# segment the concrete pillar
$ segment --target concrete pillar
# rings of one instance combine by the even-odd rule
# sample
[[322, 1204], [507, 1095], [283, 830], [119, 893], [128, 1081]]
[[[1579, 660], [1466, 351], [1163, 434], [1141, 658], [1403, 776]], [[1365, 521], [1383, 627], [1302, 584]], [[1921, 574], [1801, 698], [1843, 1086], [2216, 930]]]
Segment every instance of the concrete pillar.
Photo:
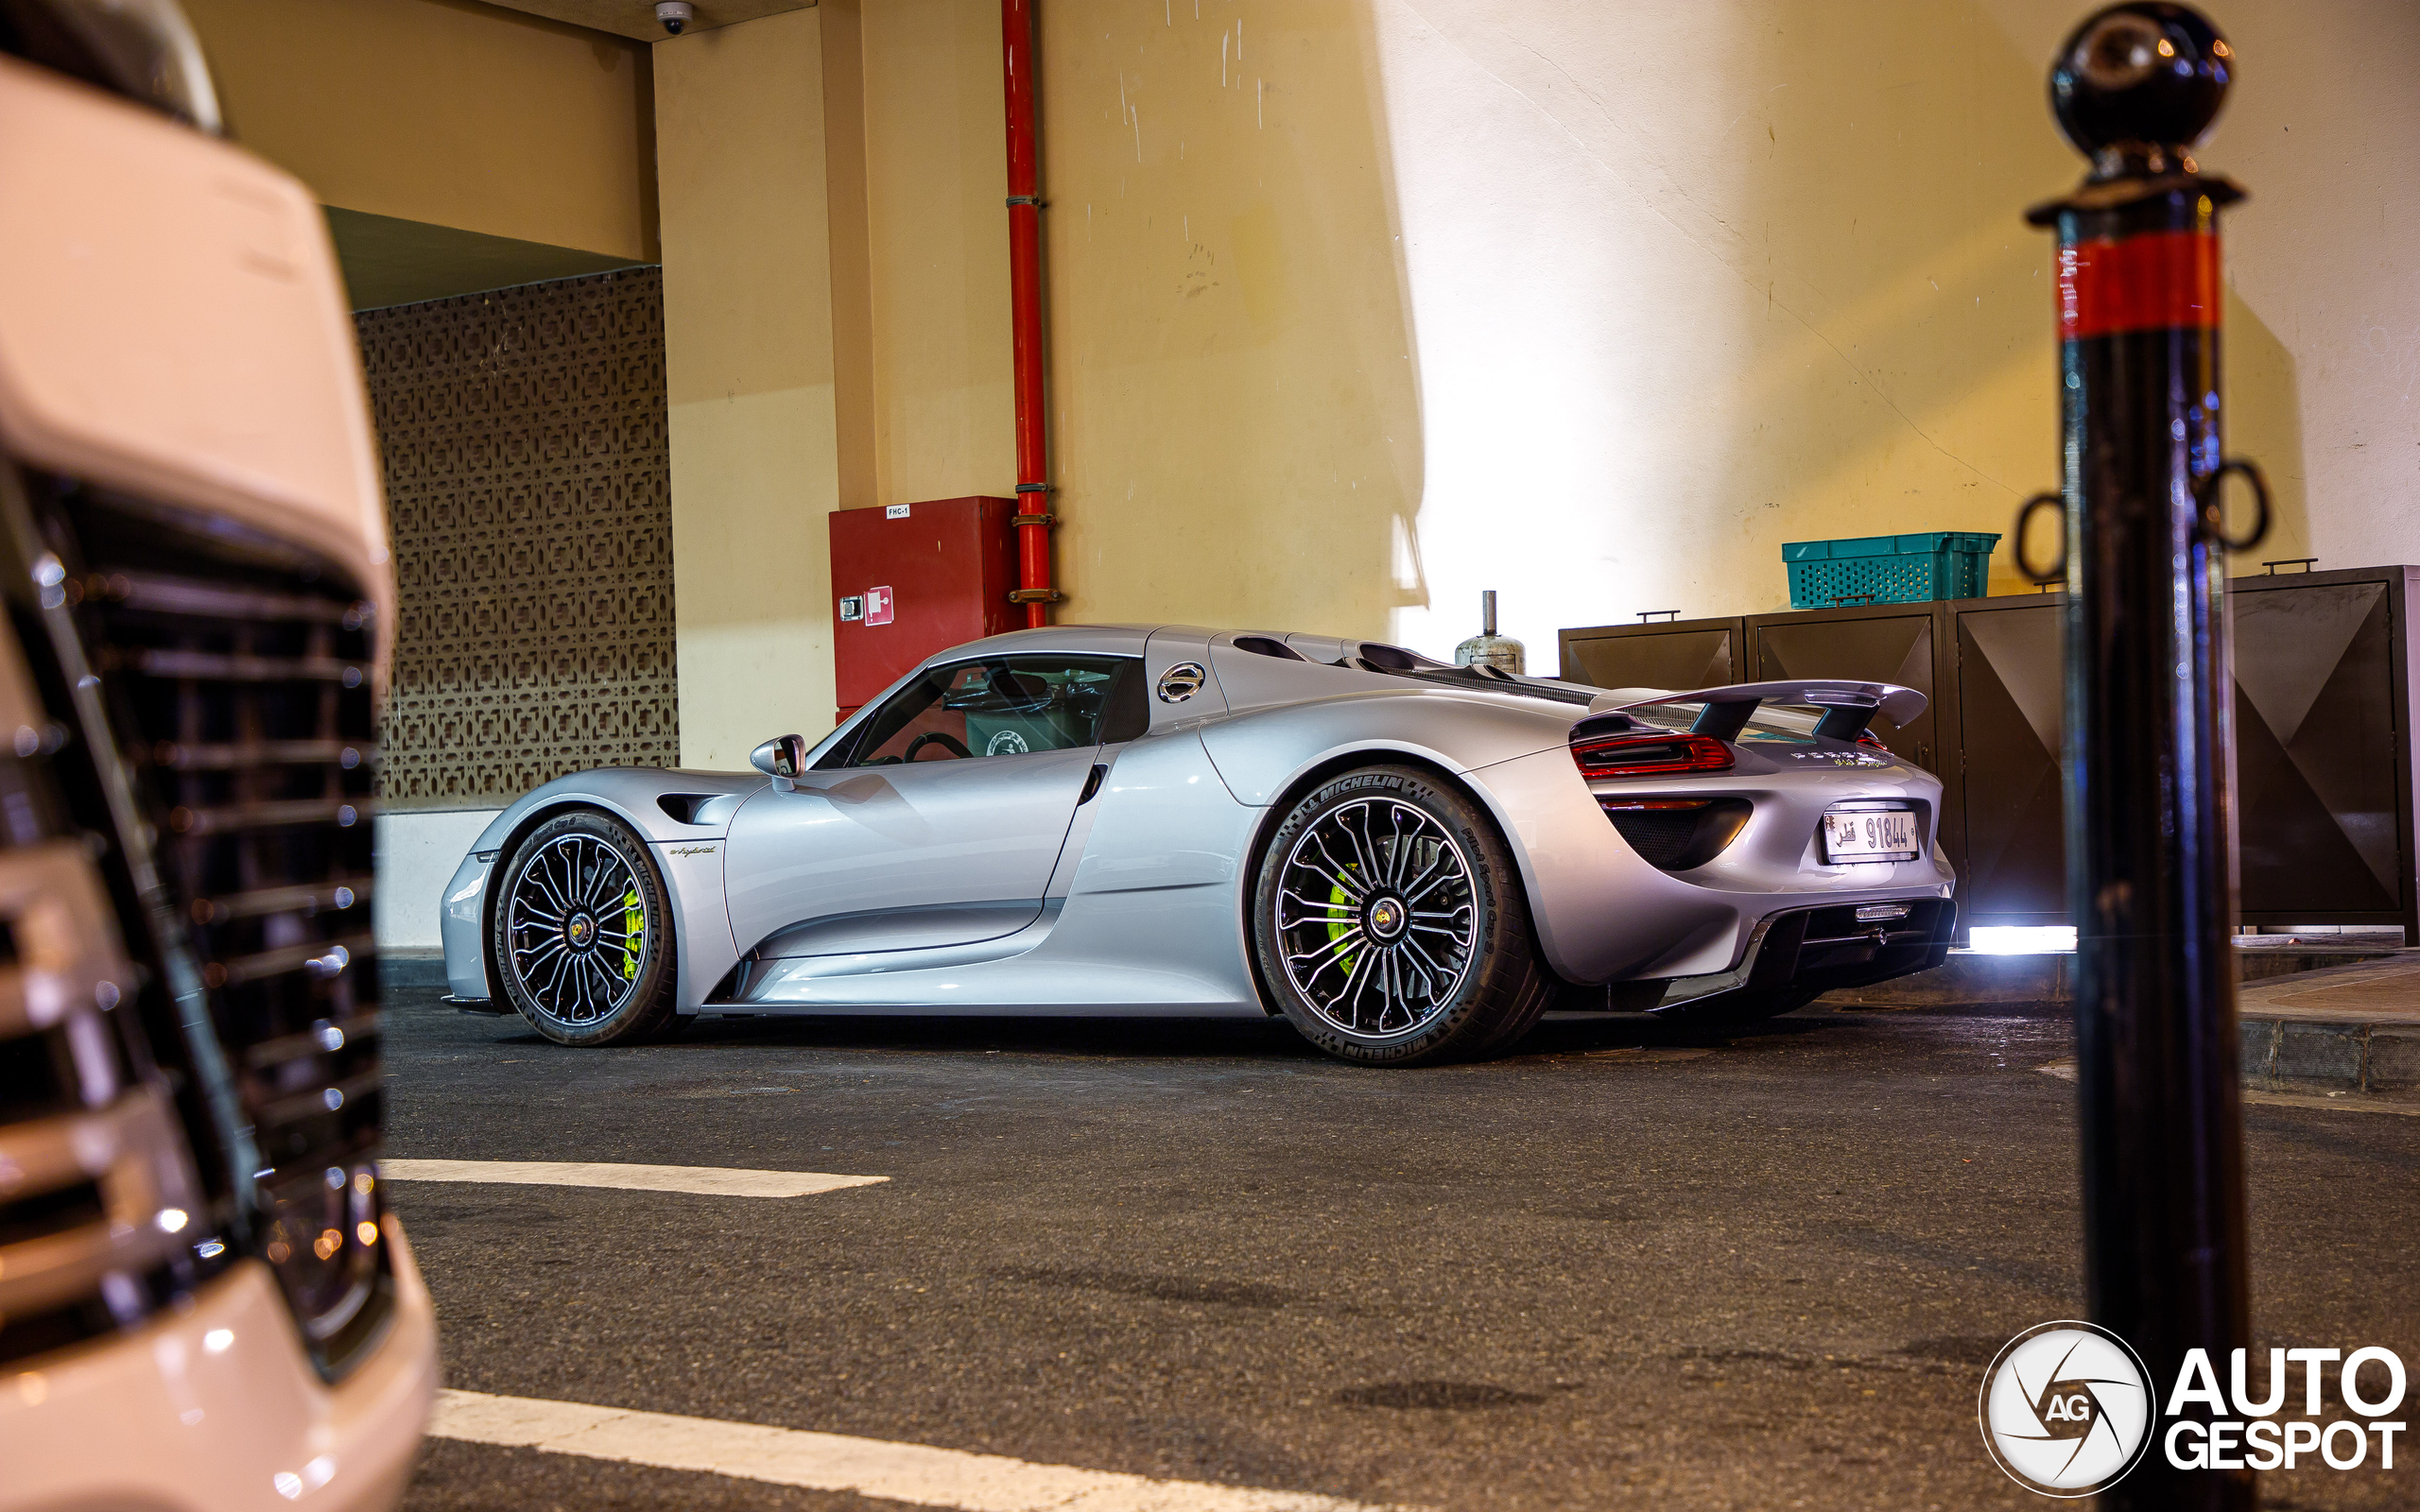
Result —
[[821, 15], [808, 9], [659, 43], [654, 54], [683, 765], [740, 769], [753, 745], [786, 731], [815, 737], [831, 727], [833, 697], [826, 515], [839, 504]]

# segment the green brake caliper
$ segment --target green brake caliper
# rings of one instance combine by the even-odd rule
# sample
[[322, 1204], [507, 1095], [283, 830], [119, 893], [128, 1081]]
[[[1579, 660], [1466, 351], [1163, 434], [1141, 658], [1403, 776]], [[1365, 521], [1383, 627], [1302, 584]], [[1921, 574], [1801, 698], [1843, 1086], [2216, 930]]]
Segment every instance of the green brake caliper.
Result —
[[[1329, 940], [1333, 942], [1340, 938], [1355, 926], [1349, 916], [1352, 901], [1340, 881], [1331, 885], [1330, 902], [1335, 909], [1326, 924]], [[1349, 952], [1338, 957], [1349, 981], [1354, 971], [1357, 953]]]
[[626, 980], [635, 980], [644, 942], [645, 917], [636, 889], [632, 887], [626, 892], [623, 902], [625, 916], [625, 941], [622, 972]]

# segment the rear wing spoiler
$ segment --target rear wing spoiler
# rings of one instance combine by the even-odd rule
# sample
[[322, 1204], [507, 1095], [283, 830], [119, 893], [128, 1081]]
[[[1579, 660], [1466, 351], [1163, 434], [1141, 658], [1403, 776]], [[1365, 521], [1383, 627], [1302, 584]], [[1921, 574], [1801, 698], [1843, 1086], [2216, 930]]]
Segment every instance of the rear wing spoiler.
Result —
[[1823, 709], [1815, 733], [1830, 740], [1856, 741], [1877, 713], [1901, 727], [1922, 714], [1929, 702], [1925, 693], [1894, 684], [1832, 679], [1810, 679], [1737, 684], [1636, 698], [1637, 689], [1599, 696], [1575, 733], [1612, 733], [1630, 725], [1627, 709], [1672, 704], [1703, 705], [1691, 730], [1724, 740], [1736, 739], [1762, 702]]

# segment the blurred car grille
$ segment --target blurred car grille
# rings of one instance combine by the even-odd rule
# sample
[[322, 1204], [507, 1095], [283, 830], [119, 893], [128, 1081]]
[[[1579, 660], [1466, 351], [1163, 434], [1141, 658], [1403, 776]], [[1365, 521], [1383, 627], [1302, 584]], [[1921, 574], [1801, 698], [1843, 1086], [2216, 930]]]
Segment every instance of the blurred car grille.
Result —
[[[44, 818], [29, 801], [24, 757], [19, 764], [0, 859], [0, 909], [9, 958], [0, 970], [0, 1362], [15, 1360], [140, 1320], [173, 1291], [200, 1208], [198, 1184], [163, 1078], [147, 1071], [117, 1034], [112, 1013], [134, 972], [117, 946], [117, 929], [88, 850], [75, 840], [45, 833]], [[0, 712], [9, 732], [44, 728], [40, 710]], [[22, 680], [14, 667], [0, 683]]]
[[[137, 1321], [154, 1305], [244, 1253], [272, 1265], [322, 1374], [337, 1378], [382, 1336], [392, 1304], [376, 1172], [382, 1104], [376, 974], [370, 930], [374, 626], [355, 589], [335, 569], [285, 542], [231, 532], [223, 523], [30, 476], [11, 558], [28, 556], [39, 602], [10, 606], [52, 730], [79, 732], [46, 763], [54, 829], [108, 836], [105, 844], [53, 843], [46, 854], [81, 863], [99, 919], [85, 938], [123, 938], [133, 960], [85, 969], [137, 1000], [103, 1034], [154, 1123], [119, 1114], [128, 1150], [145, 1145], [144, 1167], [173, 1167], [184, 1146], [190, 1192], [159, 1198], [182, 1223], [137, 1212], [102, 1180], [103, 1226], [164, 1240], [158, 1275], [138, 1269], [145, 1254], [112, 1258], [39, 1334], [22, 1332], [4, 1290], [0, 1357]], [[37, 1033], [0, 1043], [0, 1201], [9, 1200], [7, 1154], [32, 1130], [94, 1116], [96, 1081], [70, 1040], [37, 1050]], [[11, 1238], [48, 1211], [60, 1228], [93, 1206], [65, 1180], [0, 1212], [0, 1278], [16, 1276], [16, 1246], [58, 1237]], [[32, 855], [0, 851], [0, 885]]]

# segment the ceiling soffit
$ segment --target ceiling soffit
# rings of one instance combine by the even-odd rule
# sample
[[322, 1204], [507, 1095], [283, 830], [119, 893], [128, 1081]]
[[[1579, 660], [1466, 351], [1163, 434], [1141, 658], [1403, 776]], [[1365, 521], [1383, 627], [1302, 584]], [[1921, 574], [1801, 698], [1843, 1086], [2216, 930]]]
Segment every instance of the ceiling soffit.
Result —
[[[645, 42], [662, 42], [668, 36], [653, 15], [653, 0], [489, 0], [503, 8]], [[779, 13], [812, 8], [817, 0], [691, 0], [695, 14], [686, 30], [702, 31]]]

